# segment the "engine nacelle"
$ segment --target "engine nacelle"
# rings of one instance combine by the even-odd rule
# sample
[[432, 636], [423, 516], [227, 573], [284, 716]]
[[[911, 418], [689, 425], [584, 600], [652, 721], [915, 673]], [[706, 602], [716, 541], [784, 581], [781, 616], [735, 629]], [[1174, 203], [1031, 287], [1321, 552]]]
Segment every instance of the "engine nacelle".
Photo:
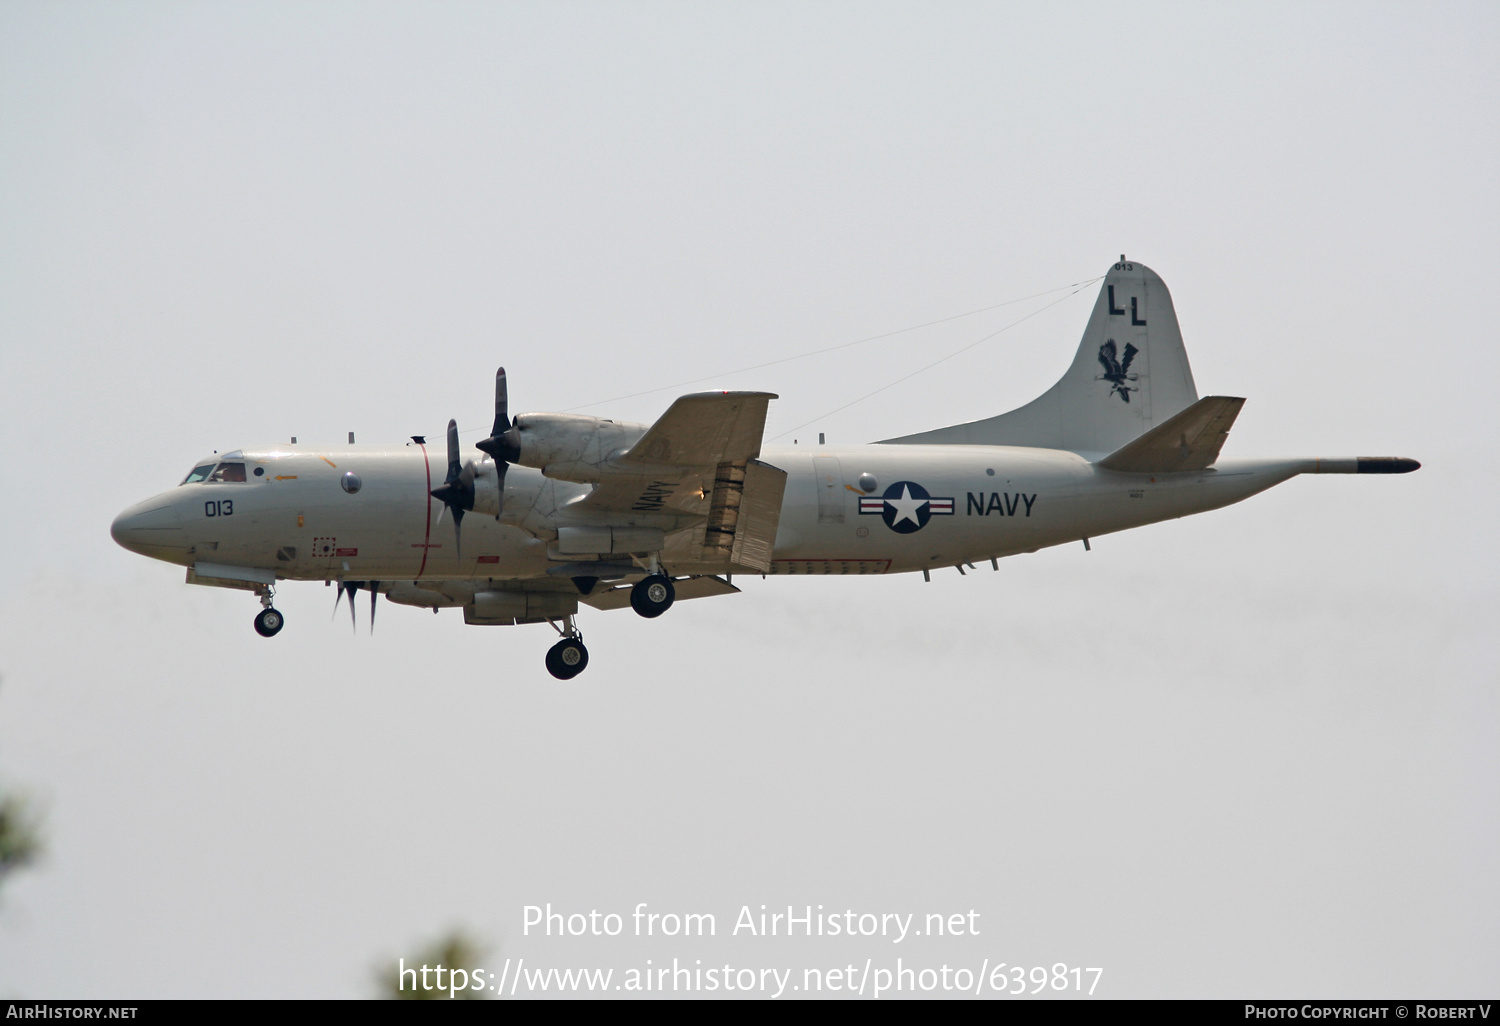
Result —
[[464, 606], [466, 624], [505, 624], [551, 618], [556, 619], [576, 614], [578, 604], [575, 596], [556, 593], [514, 592], [483, 590], [475, 593], [471, 602]]
[[547, 477], [582, 483], [597, 483], [602, 477], [600, 466], [613, 454], [630, 446], [646, 432], [646, 425], [569, 414], [529, 413], [514, 417], [512, 430], [518, 442], [520, 456], [514, 462], [541, 470]]
[[475, 465], [473, 512], [498, 517], [501, 513], [503, 502], [503, 483], [496, 463], [489, 459], [485, 459]]
[[394, 603], [425, 608], [445, 608], [461, 606], [466, 603], [466, 598], [452, 596], [435, 587], [423, 587], [408, 581], [398, 581], [391, 584], [386, 588], [385, 593], [388, 600]]
[[661, 528], [639, 527], [562, 526], [558, 528], [556, 543], [553, 547], [560, 556], [626, 554], [636, 552], [658, 552], [664, 547], [664, 532]]

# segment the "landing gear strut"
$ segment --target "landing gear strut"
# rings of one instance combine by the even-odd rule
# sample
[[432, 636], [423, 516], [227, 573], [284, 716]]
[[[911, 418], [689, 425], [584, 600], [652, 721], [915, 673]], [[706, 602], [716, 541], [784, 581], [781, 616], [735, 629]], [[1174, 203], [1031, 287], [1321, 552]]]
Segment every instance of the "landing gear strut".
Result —
[[567, 616], [564, 621], [564, 627], [558, 629], [564, 637], [550, 649], [545, 658], [545, 664], [549, 673], [559, 680], [569, 680], [581, 673], [588, 664], [588, 653], [572, 616]]
[[268, 638], [278, 633], [284, 625], [284, 618], [281, 613], [272, 607], [273, 591], [269, 588], [261, 588], [257, 593], [264, 609], [254, 618], [254, 628], [260, 636]]
[[669, 576], [659, 573], [654, 573], [640, 581], [632, 588], [630, 600], [633, 609], [643, 617], [652, 618], [662, 615], [675, 601], [675, 589]]

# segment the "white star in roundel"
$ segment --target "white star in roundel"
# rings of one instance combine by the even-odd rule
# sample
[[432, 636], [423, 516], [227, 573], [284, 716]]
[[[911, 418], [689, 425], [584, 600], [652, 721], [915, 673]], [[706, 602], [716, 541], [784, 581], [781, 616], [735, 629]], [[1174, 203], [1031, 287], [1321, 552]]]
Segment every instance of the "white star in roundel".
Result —
[[909, 486], [904, 486], [902, 496], [898, 498], [889, 498], [885, 500], [894, 510], [896, 514], [890, 523], [892, 527], [904, 520], [909, 520], [920, 525], [917, 514], [921, 507], [927, 504], [929, 500], [925, 498], [913, 498]]

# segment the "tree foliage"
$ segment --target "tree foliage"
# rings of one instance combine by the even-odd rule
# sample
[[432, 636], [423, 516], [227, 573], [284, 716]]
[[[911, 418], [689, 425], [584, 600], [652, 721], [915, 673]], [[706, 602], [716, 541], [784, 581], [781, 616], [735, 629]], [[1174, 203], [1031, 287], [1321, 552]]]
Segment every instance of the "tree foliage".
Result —
[[13, 795], [0, 795], [0, 884], [4, 883], [11, 873], [32, 863], [40, 853], [40, 840], [35, 823], [29, 812], [27, 804], [22, 798]]
[[35, 818], [30, 812], [27, 802], [19, 795], [0, 792], [0, 887], [12, 873], [34, 862], [40, 854], [41, 846], [39, 833]]
[[[465, 976], [480, 968], [481, 962], [488, 950], [461, 930], [455, 930], [434, 941], [414, 957], [392, 962], [378, 969], [376, 975], [380, 996], [387, 999], [406, 1000], [450, 1000], [474, 1000], [485, 999], [491, 996], [488, 992], [453, 986], [451, 975], [453, 969], [462, 970]], [[415, 972], [415, 977], [406, 974], [404, 987], [398, 967], [404, 967], [408, 974]], [[422, 970], [425, 966], [428, 971], [424, 977]], [[413, 987], [413, 977], [418, 982]], [[433, 989], [426, 989], [424, 982]]]

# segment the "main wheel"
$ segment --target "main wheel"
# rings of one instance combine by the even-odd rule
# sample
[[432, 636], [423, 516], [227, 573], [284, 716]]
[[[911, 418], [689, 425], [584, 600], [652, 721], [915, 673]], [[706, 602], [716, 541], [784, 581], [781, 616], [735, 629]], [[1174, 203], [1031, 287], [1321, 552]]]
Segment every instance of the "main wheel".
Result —
[[675, 589], [670, 578], [660, 573], [644, 578], [633, 587], [631, 593], [631, 606], [642, 617], [653, 618], [665, 612], [675, 601]]
[[280, 631], [284, 624], [284, 619], [281, 613], [273, 608], [264, 608], [255, 618], [254, 623], [255, 630], [263, 637], [272, 637]]
[[546, 668], [556, 679], [565, 680], [573, 678], [586, 668], [588, 661], [588, 652], [582, 641], [576, 638], [566, 638], [553, 646], [548, 652], [545, 659]]

